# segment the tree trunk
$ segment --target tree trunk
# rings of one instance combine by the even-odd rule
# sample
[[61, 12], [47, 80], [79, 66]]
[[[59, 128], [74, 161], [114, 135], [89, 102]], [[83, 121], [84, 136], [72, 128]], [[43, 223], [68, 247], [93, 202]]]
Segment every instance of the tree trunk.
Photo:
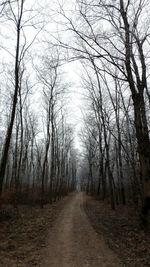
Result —
[[2, 193], [4, 179], [8, 155], [10, 144], [13, 128], [15, 118], [17, 103], [18, 98], [19, 82], [19, 56], [20, 38], [20, 19], [18, 25], [17, 30], [17, 41], [16, 48], [15, 65], [15, 89], [13, 99], [13, 104], [10, 118], [10, 122], [8, 127], [6, 137], [4, 146], [3, 151], [0, 168], [0, 197]]

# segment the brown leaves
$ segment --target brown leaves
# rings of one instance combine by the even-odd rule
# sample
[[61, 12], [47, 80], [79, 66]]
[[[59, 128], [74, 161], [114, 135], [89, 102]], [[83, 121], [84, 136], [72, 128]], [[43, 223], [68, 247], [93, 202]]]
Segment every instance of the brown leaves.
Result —
[[130, 267], [135, 267], [133, 266], [139, 267], [150, 266], [150, 233], [146, 233], [141, 229], [140, 224], [140, 220], [138, 215], [133, 207], [128, 207], [119, 206], [116, 211], [112, 211], [108, 205], [108, 204], [89, 198], [88, 199], [85, 208], [86, 212], [90, 219], [93, 226], [98, 233], [103, 233], [106, 240], [109, 245], [118, 255], [121, 259], [124, 265]]
[[8, 220], [2, 221], [0, 223], [0, 267], [15, 266], [20, 267], [35, 266], [39, 266], [41, 259], [41, 253], [42, 249], [46, 246], [46, 242], [47, 234], [54, 221], [61, 210], [65, 202], [65, 199], [61, 201], [52, 205], [46, 205], [43, 210], [36, 206], [35, 207], [23, 206], [19, 207], [19, 217], [13, 216]]

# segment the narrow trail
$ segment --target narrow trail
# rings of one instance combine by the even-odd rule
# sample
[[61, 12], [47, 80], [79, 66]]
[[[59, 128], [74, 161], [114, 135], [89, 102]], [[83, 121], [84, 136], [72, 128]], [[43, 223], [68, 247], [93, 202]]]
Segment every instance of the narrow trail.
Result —
[[73, 196], [70, 202], [66, 205], [58, 218], [54, 226], [49, 234], [48, 241], [48, 245], [46, 249], [44, 262], [42, 263], [42, 267], [99, 267], [117, 267], [122, 265], [119, 260], [115, 254], [109, 249], [104, 240], [102, 236], [101, 238], [94, 230], [89, 221], [87, 216], [84, 211], [83, 207], [84, 195], [80, 193]]

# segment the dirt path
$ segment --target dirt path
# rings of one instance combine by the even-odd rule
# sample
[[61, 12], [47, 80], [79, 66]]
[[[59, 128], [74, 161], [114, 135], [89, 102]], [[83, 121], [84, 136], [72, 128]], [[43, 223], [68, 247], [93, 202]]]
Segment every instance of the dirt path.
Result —
[[42, 264], [42, 267], [88, 267], [86, 266], [93, 267], [117, 267], [121, 265], [116, 255], [108, 248], [103, 239], [99, 237], [92, 227], [83, 209], [83, 205], [84, 197], [81, 192], [73, 197], [71, 201], [66, 205], [58, 218], [55, 225], [52, 229], [49, 235], [48, 244], [45, 255], [45, 260]]

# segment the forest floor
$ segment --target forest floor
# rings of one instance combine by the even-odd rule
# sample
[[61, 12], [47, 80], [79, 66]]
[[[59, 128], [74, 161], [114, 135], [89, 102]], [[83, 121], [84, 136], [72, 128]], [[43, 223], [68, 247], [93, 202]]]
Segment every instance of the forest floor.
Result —
[[19, 207], [19, 216], [12, 216], [8, 219], [0, 222], [0, 267], [25, 267], [29, 266], [48, 267], [109, 267], [117, 267], [121, 266], [134, 267], [139, 267], [150, 266], [150, 233], [146, 233], [139, 227], [139, 218], [133, 215], [133, 210], [121, 207], [117, 207], [117, 211], [112, 211], [109, 205], [79, 192], [78, 194], [72, 194], [52, 205], [46, 205], [43, 210], [35, 206], [32, 207], [24, 206]]
[[102, 235], [98, 235], [91, 225], [89, 220], [84, 210], [84, 203], [87, 197], [81, 193], [77, 194], [72, 194], [60, 201], [52, 205], [46, 205], [42, 211], [39, 207], [29, 207], [25, 206], [19, 207], [19, 217], [13, 216], [8, 220], [2, 221], [0, 223], [0, 267], [25, 267], [29, 266], [54, 267], [99, 267], [97, 266], [106, 267], [115, 267], [122, 266], [117, 256], [106, 244]]
[[105, 240], [108, 245], [118, 256], [124, 264], [123, 266], [132, 267], [146, 267], [150, 266], [150, 230], [145, 232], [142, 228], [140, 224], [140, 220], [139, 213], [135, 211], [135, 207], [130, 205], [130, 207], [124, 206], [117, 206], [116, 210], [114, 211], [110, 209], [110, 204], [101, 201], [97, 199], [97, 200], [91, 197], [87, 197], [86, 202], [84, 206], [85, 211], [90, 220], [91, 224], [98, 234], [103, 234]]
[[1, 214], [0, 219], [0, 267], [24, 267], [39, 266], [43, 256], [42, 252], [46, 245], [47, 235], [59, 214], [66, 204], [70, 199], [70, 195], [51, 205], [45, 205], [44, 209], [42, 209], [38, 206], [19, 206], [19, 214], [16, 214], [12, 208], [10, 207], [5, 210], [4, 214]]

